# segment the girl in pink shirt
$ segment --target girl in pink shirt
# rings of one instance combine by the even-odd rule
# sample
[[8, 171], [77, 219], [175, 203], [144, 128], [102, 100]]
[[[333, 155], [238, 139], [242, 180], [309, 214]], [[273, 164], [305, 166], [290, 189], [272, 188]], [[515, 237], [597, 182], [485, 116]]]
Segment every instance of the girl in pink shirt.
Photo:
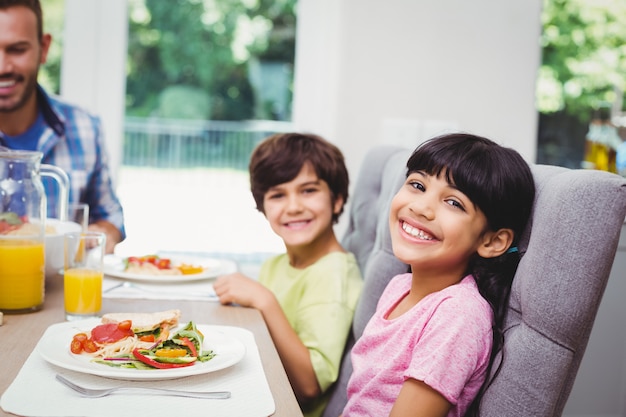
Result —
[[417, 148], [407, 162], [407, 180], [392, 200], [390, 212], [390, 231], [394, 255], [410, 266], [412, 272], [394, 277], [381, 296], [377, 309], [351, 353], [354, 371], [348, 384], [348, 401], [342, 417], [365, 416], [461, 416], [477, 414], [481, 393], [488, 384], [495, 358], [502, 346], [504, 316], [512, 282], [519, 260], [516, 243], [529, 218], [535, 193], [533, 178], [529, 166], [516, 151], [501, 146], [486, 138], [457, 133], [434, 138]]

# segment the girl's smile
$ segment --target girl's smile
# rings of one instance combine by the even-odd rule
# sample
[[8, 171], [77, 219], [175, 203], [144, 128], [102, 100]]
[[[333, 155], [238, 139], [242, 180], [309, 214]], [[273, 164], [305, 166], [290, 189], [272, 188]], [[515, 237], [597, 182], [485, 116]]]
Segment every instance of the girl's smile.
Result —
[[401, 221], [401, 226], [404, 231], [411, 236], [421, 240], [432, 240], [435, 238], [434, 237], [424, 230], [418, 228], [410, 225], [405, 221]]

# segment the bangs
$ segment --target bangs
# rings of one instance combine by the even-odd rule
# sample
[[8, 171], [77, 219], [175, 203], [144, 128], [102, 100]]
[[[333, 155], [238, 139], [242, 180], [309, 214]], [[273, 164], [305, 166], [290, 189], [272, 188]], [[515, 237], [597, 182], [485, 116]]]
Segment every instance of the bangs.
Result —
[[490, 174], [489, 163], [489, 153], [486, 147], [478, 146], [473, 140], [449, 142], [444, 140], [436, 142], [427, 142], [416, 150], [409, 159], [407, 163], [407, 175], [414, 172], [420, 171], [432, 176], [444, 178], [449, 184], [453, 185], [466, 195], [484, 212], [483, 205], [487, 205], [488, 196], [493, 192], [493, 182], [497, 182], [497, 175]]
[[510, 149], [503, 147], [488, 139], [471, 135], [458, 133], [434, 138], [424, 143], [416, 149], [407, 162], [407, 176], [411, 173], [420, 171], [428, 175], [444, 178], [449, 184], [453, 185], [467, 196], [485, 215], [491, 230], [512, 226], [516, 233], [520, 233], [524, 223], [519, 221], [528, 217], [534, 194], [534, 183], [527, 165], [518, 153]]

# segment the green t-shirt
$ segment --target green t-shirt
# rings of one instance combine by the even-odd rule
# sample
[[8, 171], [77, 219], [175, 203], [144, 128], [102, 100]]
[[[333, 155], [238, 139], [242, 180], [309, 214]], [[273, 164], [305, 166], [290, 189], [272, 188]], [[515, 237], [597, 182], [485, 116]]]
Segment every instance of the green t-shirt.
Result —
[[[355, 308], [363, 285], [361, 274], [354, 255], [350, 253], [332, 252], [318, 260], [315, 264], [303, 269], [297, 269], [291, 266], [287, 254], [282, 254], [264, 261], [259, 274], [259, 281], [274, 293], [290, 324], [309, 351], [313, 367], [322, 392], [326, 391], [337, 379], [342, 356], [351, 326]], [[319, 400], [304, 410], [306, 417], [321, 415], [328, 399], [324, 394]]]

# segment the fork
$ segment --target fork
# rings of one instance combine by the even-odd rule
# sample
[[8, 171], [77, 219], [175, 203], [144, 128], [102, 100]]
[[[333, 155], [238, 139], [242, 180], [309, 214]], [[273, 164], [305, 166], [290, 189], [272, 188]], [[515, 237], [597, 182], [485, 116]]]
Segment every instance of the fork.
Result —
[[93, 398], [97, 398], [120, 392], [156, 394], [165, 395], [209, 399], [226, 399], [231, 397], [231, 391], [223, 391], [203, 392], [174, 390], [158, 388], [140, 387], [117, 387], [106, 389], [93, 389], [84, 387], [76, 384], [70, 381], [58, 373], [56, 379], [80, 394], [86, 397]]

